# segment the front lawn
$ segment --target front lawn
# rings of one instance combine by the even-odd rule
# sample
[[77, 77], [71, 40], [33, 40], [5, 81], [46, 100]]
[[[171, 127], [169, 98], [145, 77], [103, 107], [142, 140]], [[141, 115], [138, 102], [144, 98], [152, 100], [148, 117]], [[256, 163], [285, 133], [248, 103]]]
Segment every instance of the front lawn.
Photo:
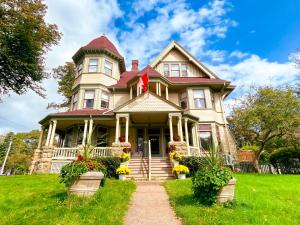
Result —
[[251, 224], [260, 225], [264, 224], [281, 225], [287, 225], [300, 224], [300, 175], [270, 175], [248, 174], [234, 174], [237, 179], [236, 192], [236, 201], [233, 205], [225, 207], [216, 205], [212, 207], [208, 207], [200, 206], [193, 197], [191, 187], [191, 180], [170, 180], [165, 183], [165, 187], [171, 199], [171, 203], [175, 209], [177, 215], [182, 219], [183, 223], [188, 225], [203, 224], [207, 225], [226, 224], [230, 225], [241, 224]]
[[103, 224], [107, 225], [122, 224], [123, 218], [127, 209], [131, 195], [135, 189], [135, 184], [131, 181], [122, 182], [117, 180], [106, 180], [105, 186], [98, 191], [95, 196], [89, 199], [85, 199], [73, 196], [69, 197], [67, 195], [65, 186], [59, 183], [56, 175], [33, 175], [31, 176], [22, 176], [0, 177], [0, 224], [31, 224], [48, 224], [70, 224], [74, 225], [79, 224]]

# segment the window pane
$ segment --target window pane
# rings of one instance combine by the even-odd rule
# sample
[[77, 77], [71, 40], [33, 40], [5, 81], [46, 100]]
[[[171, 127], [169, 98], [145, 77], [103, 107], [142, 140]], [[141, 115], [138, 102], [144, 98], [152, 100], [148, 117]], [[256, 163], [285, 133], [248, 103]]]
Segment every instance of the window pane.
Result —
[[173, 64], [171, 65], [172, 71], [174, 70], [178, 70], [179, 72], [179, 64]]
[[164, 76], [169, 76], [169, 64], [164, 64]]
[[102, 91], [101, 99], [106, 100], [108, 101], [109, 97], [107, 92]]
[[92, 99], [87, 99], [85, 100], [84, 101], [84, 108], [93, 108], [93, 106], [94, 100]]
[[181, 70], [183, 71], [187, 71], [187, 65], [185, 64], [181, 64]]
[[205, 101], [206, 100], [202, 99], [197, 98], [199, 99], [194, 99], [194, 104], [196, 108], [205, 108], [206, 106]]
[[94, 91], [90, 90], [89, 91], [85, 91], [85, 95], [84, 98], [87, 99], [94, 99]]
[[106, 60], [105, 61], [105, 68], [110, 69], [111, 71], [112, 67], [112, 63]]
[[194, 98], [205, 98], [204, 94], [204, 90], [194, 90], [193, 94], [194, 92]]
[[201, 146], [203, 148], [206, 150], [209, 150], [212, 145], [212, 136], [211, 132], [207, 131], [200, 131], [199, 134]]
[[180, 76], [180, 73], [179, 64], [172, 64], [171, 67], [171, 76], [178, 77]]
[[89, 65], [98, 65], [98, 59], [89, 59]]

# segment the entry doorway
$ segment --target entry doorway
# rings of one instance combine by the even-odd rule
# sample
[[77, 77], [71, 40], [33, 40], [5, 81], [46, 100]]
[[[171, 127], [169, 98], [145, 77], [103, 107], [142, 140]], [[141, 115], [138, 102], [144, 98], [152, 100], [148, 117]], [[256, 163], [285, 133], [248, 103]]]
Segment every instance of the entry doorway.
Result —
[[160, 136], [160, 129], [156, 129], [152, 128], [154, 129], [148, 129], [148, 139], [151, 143], [151, 155], [154, 156], [160, 156], [160, 142], [161, 144], [160, 138], [161, 134]]

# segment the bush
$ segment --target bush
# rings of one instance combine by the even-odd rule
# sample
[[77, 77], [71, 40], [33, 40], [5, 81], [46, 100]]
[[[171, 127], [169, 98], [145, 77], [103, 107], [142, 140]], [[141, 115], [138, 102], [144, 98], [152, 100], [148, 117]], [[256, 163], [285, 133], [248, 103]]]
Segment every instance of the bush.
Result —
[[277, 150], [270, 155], [270, 161], [273, 166], [278, 169], [279, 168], [280, 168], [282, 173], [287, 173], [296, 174], [300, 173], [300, 149], [299, 149], [292, 147], [288, 147], [286, 148], [282, 148], [278, 150]]
[[217, 200], [217, 196], [222, 187], [228, 184], [229, 181], [232, 177], [232, 172], [227, 168], [214, 167], [210, 168], [206, 167], [205, 168], [197, 171], [195, 175], [192, 179], [192, 189], [194, 193], [194, 196], [199, 200], [201, 204], [206, 205], [210, 205], [214, 204]]
[[193, 156], [189, 157], [182, 157], [180, 161], [179, 159], [179, 164], [182, 165], [184, 165], [188, 167], [190, 172], [189, 176], [194, 176], [194, 175], [199, 169], [203, 169], [207, 164], [208, 163], [205, 157], [200, 157]]
[[110, 178], [115, 177], [116, 179], [116, 171], [117, 169], [120, 165], [122, 161], [122, 159], [118, 157], [105, 157], [101, 158], [94, 159], [96, 160], [105, 167], [106, 171], [106, 177]]

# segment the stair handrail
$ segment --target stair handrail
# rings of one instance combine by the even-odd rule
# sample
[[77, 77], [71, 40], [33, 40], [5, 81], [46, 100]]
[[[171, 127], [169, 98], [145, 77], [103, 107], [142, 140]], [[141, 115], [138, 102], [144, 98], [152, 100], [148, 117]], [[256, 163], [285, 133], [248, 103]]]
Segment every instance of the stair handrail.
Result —
[[148, 155], [148, 178], [150, 182], [151, 179], [151, 141], [149, 138], [149, 142]]

